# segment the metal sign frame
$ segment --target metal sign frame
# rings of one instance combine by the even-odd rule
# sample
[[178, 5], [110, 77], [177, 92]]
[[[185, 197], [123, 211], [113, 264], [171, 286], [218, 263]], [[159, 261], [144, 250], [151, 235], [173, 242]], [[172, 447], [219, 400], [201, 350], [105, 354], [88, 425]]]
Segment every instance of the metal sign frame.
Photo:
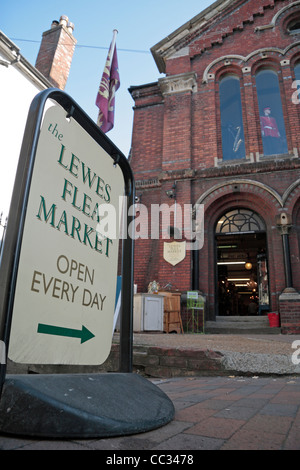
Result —
[[[24, 134], [15, 181], [6, 231], [0, 262], [0, 340], [5, 344], [5, 364], [0, 364], [0, 395], [5, 380], [14, 298], [22, 240], [24, 226], [33, 170], [44, 110], [47, 100], [53, 100], [66, 111], [66, 117], [72, 117], [111, 157], [115, 165], [119, 165], [124, 177], [125, 205], [126, 213], [124, 219], [126, 232], [122, 245], [122, 276], [121, 299], [120, 344], [120, 351], [119, 366], [120, 372], [132, 372], [133, 313], [133, 222], [134, 216], [129, 215], [127, 208], [134, 204], [135, 196], [135, 187], [133, 174], [127, 159], [124, 155], [89, 117], [71, 97], [61, 90], [55, 88], [51, 88], [37, 94], [30, 107]], [[132, 233], [127, 233], [130, 226]]]

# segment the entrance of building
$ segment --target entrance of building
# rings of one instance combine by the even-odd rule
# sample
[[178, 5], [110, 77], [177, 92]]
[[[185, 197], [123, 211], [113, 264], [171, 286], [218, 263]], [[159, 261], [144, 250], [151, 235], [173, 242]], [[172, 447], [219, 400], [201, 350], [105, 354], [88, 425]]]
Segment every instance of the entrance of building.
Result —
[[248, 316], [260, 315], [269, 310], [269, 299], [266, 232], [264, 221], [253, 211], [246, 209], [235, 209], [225, 214], [218, 222], [216, 230], [217, 276], [217, 316]]

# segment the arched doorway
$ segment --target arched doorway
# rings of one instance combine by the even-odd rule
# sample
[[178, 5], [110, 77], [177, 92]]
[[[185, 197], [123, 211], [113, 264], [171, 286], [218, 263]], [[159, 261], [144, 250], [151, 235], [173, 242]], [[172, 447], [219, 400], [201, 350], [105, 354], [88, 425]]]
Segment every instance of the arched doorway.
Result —
[[256, 315], [262, 314], [269, 309], [269, 296], [267, 250], [266, 227], [262, 218], [255, 212], [246, 208], [236, 208], [227, 212], [218, 220], [215, 231], [217, 270], [216, 294], [217, 299], [216, 306], [218, 316]]

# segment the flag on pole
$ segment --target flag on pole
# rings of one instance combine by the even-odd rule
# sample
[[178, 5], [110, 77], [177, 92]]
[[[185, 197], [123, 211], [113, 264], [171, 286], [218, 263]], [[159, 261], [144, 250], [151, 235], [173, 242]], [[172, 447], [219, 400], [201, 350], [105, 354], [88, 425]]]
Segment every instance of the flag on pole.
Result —
[[97, 123], [101, 130], [105, 133], [112, 129], [114, 124], [115, 94], [120, 85], [116, 45], [116, 40], [117, 30], [113, 30], [113, 38], [109, 50], [99, 88], [96, 99], [96, 105], [99, 109]]

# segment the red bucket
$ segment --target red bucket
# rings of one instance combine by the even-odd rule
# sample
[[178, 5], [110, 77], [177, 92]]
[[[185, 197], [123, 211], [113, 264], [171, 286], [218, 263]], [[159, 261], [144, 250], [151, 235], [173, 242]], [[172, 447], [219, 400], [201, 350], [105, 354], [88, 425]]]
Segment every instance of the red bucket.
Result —
[[273, 313], [268, 313], [268, 315], [270, 327], [279, 327], [279, 317], [278, 313], [272, 312]]

